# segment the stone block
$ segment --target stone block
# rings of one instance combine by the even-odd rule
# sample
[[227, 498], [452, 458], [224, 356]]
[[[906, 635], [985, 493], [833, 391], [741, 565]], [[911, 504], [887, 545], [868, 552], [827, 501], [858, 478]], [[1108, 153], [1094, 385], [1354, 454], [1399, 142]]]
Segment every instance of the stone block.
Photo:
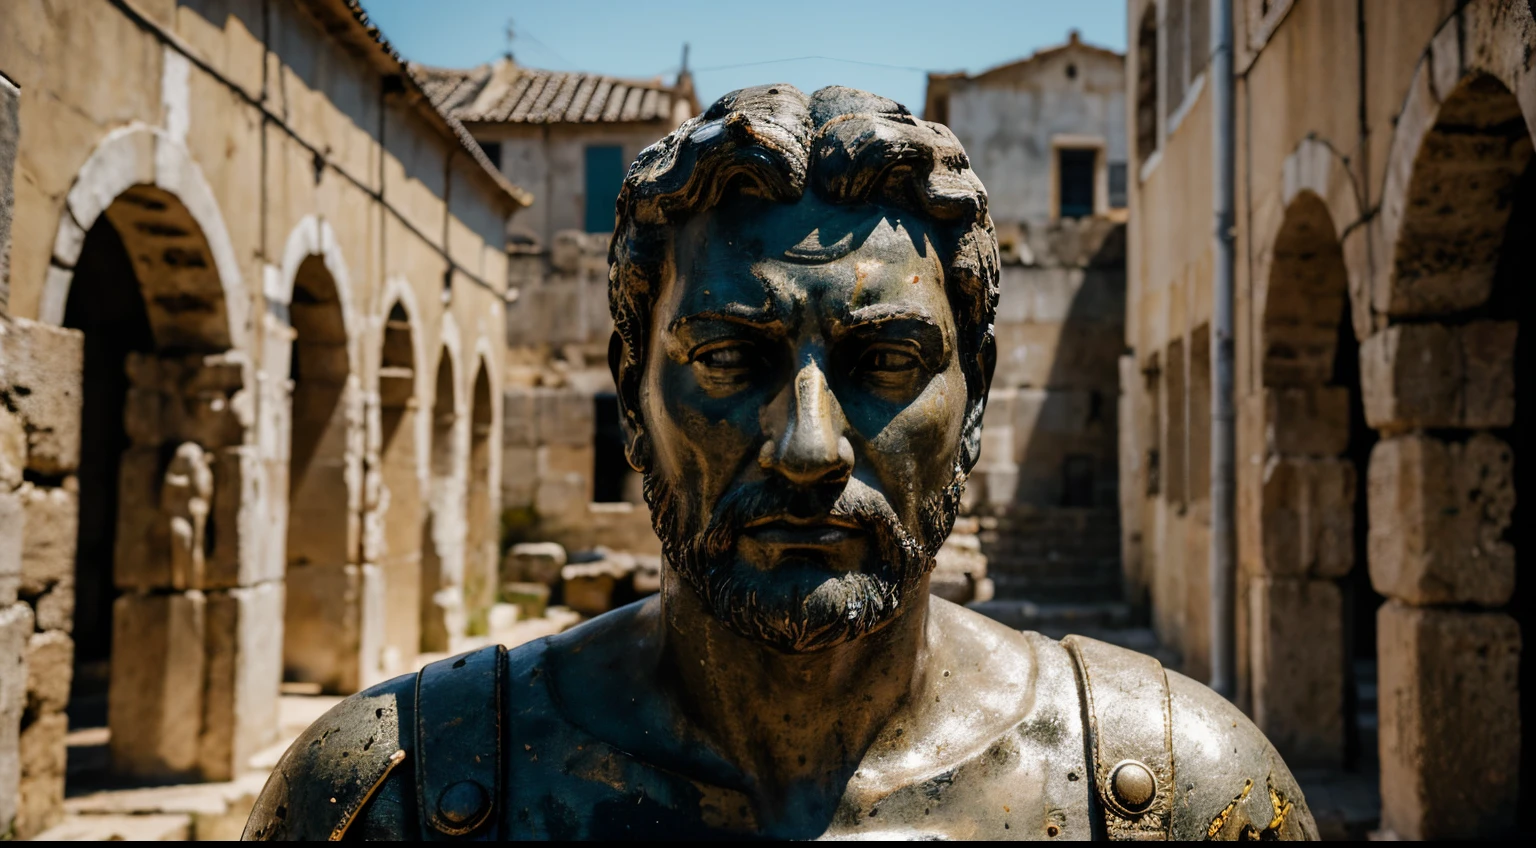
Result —
[[612, 560], [603, 560], [598, 562], [567, 565], [561, 571], [564, 605], [583, 615], [592, 616], [600, 615], [614, 608], [615, 602], [615, 593], [621, 579], [627, 578], [633, 566], [627, 571]]
[[1372, 584], [1379, 593], [1417, 605], [1474, 603], [1494, 607], [1507, 603], [1514, 589], [1516, 552], [1505, 536], [1514, 508], [1513, 452], [1508, 444], [1489, 434], [1479, 432], [1463, 443], [1447, 442], [1420, 433], [1381, 440], [1372, 451], [1368, 475], [1369, 565]]
[[1519, 324], [1513, 321], [1476, 321], [1458, 328], [1465, 374], [1462, 398], [1461, 426], [1470, 429], [1509, 427], [1515, 422], [1515, 351]]
[[23, 419], [0, 404], [0, 490], [8, 490], [17, 487], [22, 481], [27, 459], [27, 438]]
[[113, 607], [112, 670], [108, 698], [112, 768], [123, 774], [152, 779], [185, 779], [197, 776], [199, 766], [200, 726], [203, 717], [206, 670], [206, 601], [202, 591], [156, 594], [129, 592], [118, 597]]
[[0, 360], [5, 360], [7, 378], [11, 385], [9, 397], [15, 411], [25, 423], [28, 443], [27, 468], [41, 474], [54, 476], [71, 473], [78, 467], [81, 420], [83, 357], [83, 336], [79, 331], [45, 325], [18, 318], [0, 338]]
[[1343, 454], [1349, 445], [1349, 392], [1347, 388], [1335, 386], [1309, 386], [1265, 389], [1265, 442], [1270, 453], [1286, 456], [1308, 456], [1331, 457]]
[[539, 443], [545, 445], [589, 445], [593, 442], [595, 431], [595, 413], [593, 397], [582, 393], [565, 390], [542, 390], [535, 395], [537, 406], [536, 411]]
[[214, 542], [207, 564], [205, 588], [223, 588], [252, 585], [264, 579], [275, 579], [281, 575], [262, 575], [262, 546], [265, 529], [261, 521], [262, 487], [263, 477], [259, 455], [254, 445], [220, 450], [213, 462], [214, 488], [210, 524]]
[[1514, 414], [1514, 350], [1518, 326], [1513, 322], [1479, 321], [1456, 327], [1438, 324], [1392, 325], [1364, 340], [1360, 350], [1361, 376], [1367, 422], [1373, 427], [1393, 433], [1416, 428], [1497, 428], [1512, 425]]
[[501, 585], [500, 597], [503, 602], [514, 606], [518, 611], [518, 618], [522, 620], [541, 618], [545, 615], [552, 588], [546, 583], [508, 582]]
[[573, 474], [568, 474], [553, 478], [540, 479], [535, 492], [535, 508], [540, 518], [557, 525], [578, 523], [585, 517], [588, 505], [592, 498], [592, 482], [590, 477]]
[[1262, 729], [1290, 767], [1337, 767], [1342, 764], [1344, 737], [1343, 723], [1344, 671], [1341, 592], [1334, 581], [1259, 576], [1249, 583], [1249, 662], [1255, 723]]
[[[7, 79], [0, 77], [0, 315], [8, 314], [9, 282], [9, 254], [14, 206], [13, 173], [19, 138], [19, 90]], [[9, 816], [0, 816], [0, 822], [9, 821]]]
[[63, 800], [67, 751], [65, 743], [68, 719], [62, 712], [56, 712], [38, 716], [22, 729], [19, 737], [20, 773], [14, 831], [15, 836], [24, 839], [37, 835], [63, 820], [64, 812]]
[[256, 586], [209, 592], [206, 599], [206, 689], [203, 696], [202, 729], [198, 744], [199, 775], [206, 780], [230, 780], [245, 769], [252, 755], [275, 741], [279, 730], [279, 695], [283, 666], [284, 588], [278, 581]]
[[501, 501], [503, 508], [511, 509], [532, 506], [537, 485], [538, 449], [533, 447], [504, 447], [502, 453], [501, 476]]
[[561, 569], [567, 564], [567, 553], [561, 545], [551, 542], [514, 544], [503, 559], [500, 570], [501, 583], [536, 583], [551, 586], [560, 581]]
[[118, 588], [126, 591], [171, 588], [171, 577], [169, 522], [162, 517], [160, 506], [160, 486], [163, 473], [163, 464], [158, 446], [137, 446], [126, 449], [120, 459], [116, 526], [113, 562], [114, 580]]
[[70, 489], [61, 487], [40, 487], [25, 483], [16, 493], [24, 513], [24, 523], [20, 591], [23, 596], [32, 597], [45, 593], [55, 585], [73, 578], [78, 515], [76, 493]]
[[507, 390], [503, 395], [502, 442], [504, 448], [521, 447], [532, 447], [538, 443], [537, 430], [537, 414], [538, 406], [535, 393], [526, 389]]
[[27, 710], [31, 715], [62, 711], [68, 703], [72, 679], [73, 641], [67, 633], [57, 630], [32, 633], [26, 645], [27, 691]]
[[334, 693], [343, 692], [346, 681], [354, 680], [358, 658], [354, 655], [360, 644], [361, 568], [352, 565], [311, 563], [291, 565], [286, 576], [286, 601], [283, 613], [283, 672], [286, 679], [320, 684], [322, 691]]
[[8, 825], [14, 820], [17, 810], [17, 793], [20, 776], [19, 732], [22, 714], [26, 704], [28, 670], [26, 660], [26, 650], [29, 638], [33, 632], [33, 612], [24, 602], [0, 606], [0, 827]]
[[1390, 599], [1378, 612], [1380, 748], [1383, 829], [1410, 840], [1499, 836], [1515, 831], [1519, 797], [1521, 726], [1518, 684], [1521, 637], [1518, 622], [1504, 613], [1418, 608]]
[[537, 475], [540, 480], [568, 477], [592, 478], [594, 471], [595, 461], [593, 444], [587, 443], [582, 445], [560, 444], [547, 444], [537, 448]]
[[1347, 458], [1300, 458], [1271, 456], [1265, 467], [1262, 480], [1262, 519], [1259, 524], [1263, 553], [1262, 564], [1265, 573], [1277, 576], [1339, 577], [1349, 572], [1354, 560], [1354, 507], [1356, 492], [1355, 468]]
[[54, 584], [48, 591], [33, 599], [36, 618], [36, 626], [38, 630], [56, 630], [68, 632], [73, 629], [75, 602], [75, 591], [73, 577]]
[[25, 514], [20, 499], [4, 487], [0, 487], [0, 609], [12, 603], [17, 599], [21, 581], [22, 565], [22, 549], [25, 525]]

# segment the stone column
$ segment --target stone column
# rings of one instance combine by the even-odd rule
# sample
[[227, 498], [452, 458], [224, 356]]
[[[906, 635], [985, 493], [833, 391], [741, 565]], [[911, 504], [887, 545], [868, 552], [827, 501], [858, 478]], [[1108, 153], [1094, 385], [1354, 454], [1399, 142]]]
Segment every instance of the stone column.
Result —
[[1512, 448], [1489, 431], [1514, 424], [1514, 323], [1483, 321], [1460, 326], [1425, 324], [1390, 326], [1368, 339], [1360, 349], [1367, 421], [1386, 435], [1372, 452], [1369, 469], [1370, 573], [1373, 586], [1388, 599], [1378, 614], [1382, 829], [1412, 840], [1512, 833], [1518, 797], [1520, 735], [1518, 677], [1520, 634], [1516, 620], [1501, 610], [1510, 600], [1514, 587], [1515, 550], [1505, 539], [1515, 501]]
[[1353, 553], [1355, 472], [1348, 459], [1341, 457], [1348, 445], [1348, 389], [1341, 387], [1315, 385], [1266, 388], [1241, 410], [1243, 430], [1262, 450], [1261, 468], [1241, 501], [1248, 572], [1245, 591], [1246, 669], [1253, 717], [1291, 767], [1341, 767], [1344, 747], [1344, 669], [1341, 590], [1336, 581], [1355, 566]]
[[145, 777], [227, 780], [246, 768], [249, 757], [276, 738], [282, 648], [283, 586], [264, 547], [266, 478], [257, 446], [244, 443], [252, 422], [243, 353], [168, 357], [134, 354], [127, 364], [131, 385], [125, 417], [131, 444], [122, 459], [114, 579], [122, 593], [115, 603], [109, 714], [114, 769]]

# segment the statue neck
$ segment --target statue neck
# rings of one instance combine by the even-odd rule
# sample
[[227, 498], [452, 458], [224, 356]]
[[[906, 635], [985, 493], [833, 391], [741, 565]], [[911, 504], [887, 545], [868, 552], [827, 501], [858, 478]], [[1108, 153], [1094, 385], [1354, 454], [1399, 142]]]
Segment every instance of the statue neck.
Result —
[[927, 623], [929, 608], [926, 577], [909, 608], [879, 630], [851, 642], [807, 654], [785, 653], [738, 635], [716, 620], [670, 568], [664, 568], [662, 592], [662, 669], [672, 679], [685, 714], [726, 759], [738, 768], [756, 793], [772, 807], [830, 803], [834, 805], [871, 744], [924, 682], [921, 671], [928, 649]]

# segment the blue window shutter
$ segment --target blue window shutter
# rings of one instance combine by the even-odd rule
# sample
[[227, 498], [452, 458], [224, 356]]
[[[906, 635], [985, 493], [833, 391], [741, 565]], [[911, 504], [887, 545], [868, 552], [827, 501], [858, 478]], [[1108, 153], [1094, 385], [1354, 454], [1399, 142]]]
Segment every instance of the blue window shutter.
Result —
[[590, 233], [604, 233], [613, 231], [615, 219], [616, 202], [625, 174], [625, 166], [622, 148], [618, 146], [588, 146], [585, 150], [585, 230]]

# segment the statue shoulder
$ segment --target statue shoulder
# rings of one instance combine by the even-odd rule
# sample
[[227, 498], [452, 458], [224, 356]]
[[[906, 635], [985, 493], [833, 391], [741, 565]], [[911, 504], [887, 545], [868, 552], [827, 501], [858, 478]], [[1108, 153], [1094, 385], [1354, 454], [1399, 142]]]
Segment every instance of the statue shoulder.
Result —
[[368, 818], [394, 819], [400, 838], [412, 838], [415, 830], [414, 804], [407, 798], [395, 798], [393, 803], [371, 804], [389, 782], [388, 796], [400, 796], [415, 788], [405, 764], [412, 747], [417, 674], [406, 674], [347, 697], [310, 726], [292, 744], [276, 766], [256, 802], [242, 839], [268, 841], [331, 840], [347, 832], [368, 805]]
[[1061, 642], [1073, 658], [1088, 731], [1090, 765], [1105, 835], [1112, 839], [1316, 839], [1316, 827], [1295, 780], [1266, 738], [1239, 709], [1209, 688], [1175, 672], [1168, 672], [1151, 656], [1084, 637], [1070, 636]]
[[[286, 752], [258, 798], [243, 837], [252, 840], [295, 840], [352, 838], [401, 840], [431, 837], [495, 837], [499, 822], [496, 812], [502, 804], [503, 725], [509, 657], [504, 647], [495, 645], [428, 664], [418, 673], [401, 676], [343, 700], [305, 731]], [[512, 660], [536, 661], [539, 649], [527, 648]]]
[[1173, 832], [1176, 838], [1231, 840], [1250, 838], [1293, 840], [1317, 840], [1317, 828], [1299, 786], [1281, 757], [1261, 731], [1235, 705], [1205, 685], [1176, 672], [1167, 672], [1172, 716], [1172, 744], [1179, 797], [1174, 813]]

